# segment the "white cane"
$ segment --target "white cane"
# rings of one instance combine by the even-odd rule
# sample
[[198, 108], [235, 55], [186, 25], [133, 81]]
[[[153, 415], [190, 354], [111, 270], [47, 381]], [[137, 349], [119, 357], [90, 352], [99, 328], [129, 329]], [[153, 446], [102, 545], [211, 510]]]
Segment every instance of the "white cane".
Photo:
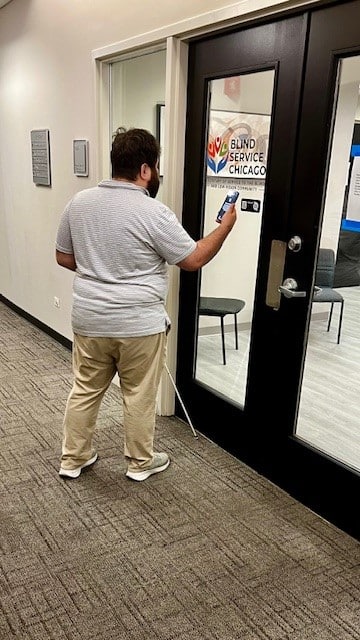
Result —
[[193, 434], [195, 438], [198, 438], [198, 435], [197, 435], [190, 418], [188, 413], [185, 407], [178, 390], [177, 388], [174, 380], [166, 363], [165, 364], [165, 368], [168, 374], [180, 403], [183, 410], [185, 414]]

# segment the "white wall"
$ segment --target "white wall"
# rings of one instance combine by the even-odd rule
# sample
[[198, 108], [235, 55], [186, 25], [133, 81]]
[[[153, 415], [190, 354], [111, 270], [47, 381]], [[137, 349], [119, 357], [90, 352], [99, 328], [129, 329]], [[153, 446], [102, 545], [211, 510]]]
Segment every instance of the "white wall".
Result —
[[[0, 293], [15, 304], [65, 337], [72, 338], [70, 322], [72, 274], [57, 266], [54, 257], [54, 242], [60, 215], [66, 203], [77, 190], [93, 186], [97, 181], [95, 75], [91, 51], [164, 27], [164, 33], [178, 33], [186, 29], [187, 20], [194, 20], [191, 24], [203, 26], [207, 24], [214, 28], [219, 10], [224, 19], [239, 15], [239, 21], [249, 15], [305, 3], [280, 0], [245, 0], [229, 5], [226, 0], [183, 0], [177, 3], [160, 0], [154, 3], [132, 0], [129, 6], [116, 0], [97, 2], [66, 0], [13, 0], [0, 9]], [[31, 129], [50, 129], [52, 188], [35, 186], [32, 179], [30, 134]], [[75, 137], [89, 139], [90, 171], [88, 179], [73, 176], [72, 155], [72, 141]], [[61, 299], [60, 310], [53, 306], [54, 295]]]

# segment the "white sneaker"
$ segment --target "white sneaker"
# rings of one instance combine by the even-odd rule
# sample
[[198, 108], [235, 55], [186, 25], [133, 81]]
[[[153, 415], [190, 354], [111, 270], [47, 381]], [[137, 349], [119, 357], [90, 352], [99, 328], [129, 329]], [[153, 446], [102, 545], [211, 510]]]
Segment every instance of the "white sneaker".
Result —
[[146, 480], [150, 476], [156, 473], [166, 470], [170, 463], [170, 459], [168, 455], [162, 452], [163, 453], [154, 453], [153, 459], [151, 465], [147, 468], [143, 470], [137, 471], [131, 471], [127, 470], [125, 476], [133, 480], [140, 481]]
[[90, 459], [80, 466], [74, 469], [66, 469], [62, 467], [60, 467], [59, 474], [61, 476], [72, 478], [77, 478], [80, 474], [82, 470], [83, 469], [95, 463], [98, 457], [98, 453], [95, 453]]

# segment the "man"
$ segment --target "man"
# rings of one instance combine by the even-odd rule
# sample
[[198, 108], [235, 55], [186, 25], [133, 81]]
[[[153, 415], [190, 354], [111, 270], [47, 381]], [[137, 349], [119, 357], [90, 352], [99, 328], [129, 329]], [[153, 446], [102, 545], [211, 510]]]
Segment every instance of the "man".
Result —
[[165, 362], [167, 333], [171, 323], [165, 309], [168, 264], [190, 271], [198, 270], [216, 255], [236, 221], [236, 212], [233, 205], [210, 234], [196, 242], [188, 234], [170, 209], [155, 199], [159, 186], [158, 166], [160, 151], [158, 142], [147, 130], [134, 128], [127, 130], [120, 128], [114, 138], [111, 151], [112, 179], [102, 181], [98, 186], [78, 192], [67, 205], [62, 215], [56, 238], [56, 259], [59, 265], [75, 272], [73, 288], [72, 328], [74, 333], [73, 348], [73, 363], [74, 383], [65, 409], [60, 476], [77, 478], [83, 469], [97, 461], [97, 454], [92, 445], [96, 421], [101, 401], [114, 376], [118, 371], [123, 401], [124, 425], [124, 453], [127, 465], [126, 476], [139, 482], [167, 468], [170, 462], [167, 453], [153, 453], [157, 391]]

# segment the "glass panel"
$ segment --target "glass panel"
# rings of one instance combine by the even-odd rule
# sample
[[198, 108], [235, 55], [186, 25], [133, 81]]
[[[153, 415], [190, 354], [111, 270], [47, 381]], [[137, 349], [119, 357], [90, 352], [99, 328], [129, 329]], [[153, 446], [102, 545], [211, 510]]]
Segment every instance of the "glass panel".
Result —
[[202, 269], [199, 305], [196, 371], [196, 379], [236, 404], [244, 405], [247, 379], [248, 359], [257, 269], [259, 243], [262, 219], [268, 147], [274, 84], [274, 70], [217, 79], [210, 82], [210, 101], [208, 117], [207, 171], [205, 189], [204, 236], [214, 228], [216, 216], [229, 190], [239, 190], [237, 205], [238, 219], [235, 227], [217, 256]]
[[[315, 283], [319, 288], [314, 291], [310, 325], [296, 432], [296, 436], [335, 458], [360, 471], [359, 391], [360, 385], [360, 336], [359, 329], [360, 307], [360, 109], [359, 94], [360, 72], [360, 55], [340, 61], [336, 107], [322, 228], [317, 264]], [[334, 311], [330, 317], [332, 302]]]
[[[110, 138], [119, 126], [145, 128], [156, 136], [158, 132], [157, 122], [160, 103], [164, 104], [165, 94], [166, 50], [160, 50], [156, 52], [137, 54], [129, 58], [117, 61], [110, 65], [111, 107]], [[162, 185], [163, 181], [161, 175], [159, 192], [157, 197], [161, 200], [162, 194]]]

